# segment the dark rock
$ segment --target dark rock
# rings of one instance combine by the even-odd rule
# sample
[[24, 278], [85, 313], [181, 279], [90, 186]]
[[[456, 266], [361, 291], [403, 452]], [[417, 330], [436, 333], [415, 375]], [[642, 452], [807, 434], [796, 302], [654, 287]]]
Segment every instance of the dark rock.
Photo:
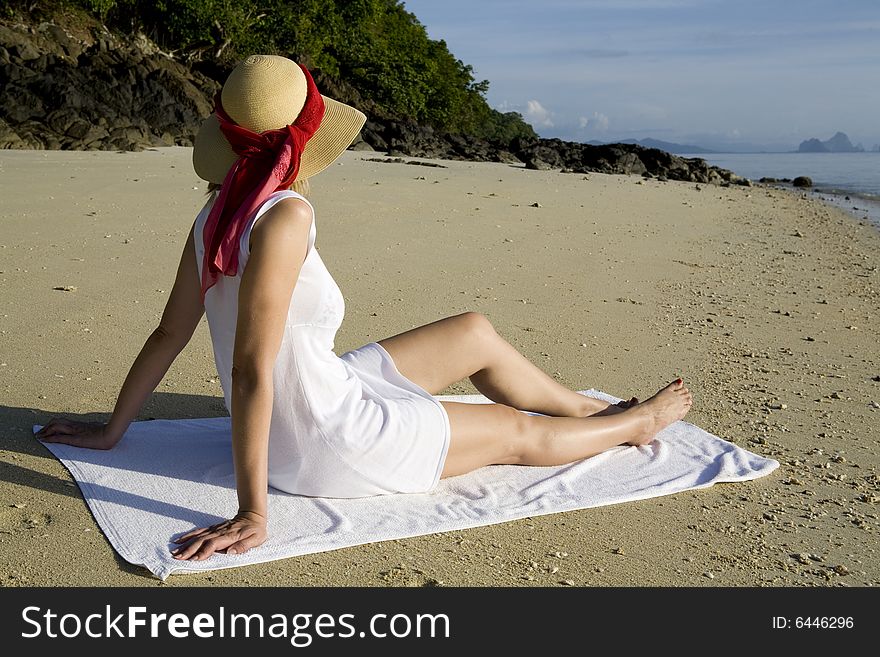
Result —
[[362, 139], [356, 139], [348, 148], [348, 150], [359, 151], [373, 151], [374, 149], [371, 145]]
[[364, 143], [368, 144], [373, 150], [380, 151], [387, 151], [388, 145], [382, 135], [383, 126], [373, 121], [368, 120], [361, 131], [361, 137]]
[[75, 58], [82, 52], [82, 45], [68, 34], [64, 29], [57, 25], [53, 24], [46, 24], [45, 29], [47, 36], [59, 46], [66, 55]]
[[645, 173], [647, 170], [644, 164], [640, 159], [636, 153], [626, 153], [621, 156], [616, 165], [621, 172], [628, 175]]
[[760, 184], [761, 183], [769, 184], [773, 183], [777, 183], [780, 182], [777, 178], [771, 177], [763, 177], [759, 179]]
[[21, 139], [18, 135], [7, 122], [0, 118], [0, 148], [6, 149], [9, 148], [24, 148], [21, 145]]
[[24, 62], [27, 61], [39, 59], [40, 53], [32, 43], [24, 42], [13, 46], [10, 50], [13, 59], [19, 59]]
[[162, 54], [142, 36], [125, 43], [102, 31], [93, 46], [73, 38], [62, 27], [47, 23], [27, 32], [0, 23], [0, 131], [0, 144], [6, 148], [114, 149], [191, 143], [203, 119], [212, 110], [212, 98], [220, 84]]
[[91, 123], [80, 118], [78, 118], [70, 125], [65, 134], [75, 140], [82, 140], [89, 132], [92, 126]]
[[402, 155], [430, 158], [444, 158], [450, 154], [450, 147], [437, 135], [431, 126], [422, 126], [410, 121], [390, 121], [386, 126], [385, 133], [389, 151]]
[[408, 165], [413, 165], [429, 167], [434, 168], [449, 168], [444, 165], [438, 163], [432, 162], [425, 162], [414, 160], [409, 160], [404, 163]]
[[565, 157], [564, 168], [573, 172], [583, 173], [592, 172], [649, 176], [664, 180], [673, 179], [702, 183], [716, 183], [721, 182], [724, 171], [708, 165], [704, 160], [697, 158], [687, 159], [653, 148], [647, 148], [633, 144], [617, 144], [597, 145], [577, 144], [562, 142], [559, 147]]
[[506, 150], [500, 149], [493, 153], [492, 161], [500, 162], [508, 164], [522, 164], [522, 161], [518, 158], [512, 153]]
[[558, 144], [542, 144], [540, 142], [532, 145], [515, 154], [519, 159], [524, 162], [527, 169], [540, 170], [548, 170], [556, 168], [563, 168], [566, 164], [564, 155], [558, 147]]
[[804, 176], [799, 176], [792, 179], [792, 184], [794, 187], [807, 188], [812, 187], [813, 183], [810, 177]]
[[2, 104], [7, 110], [2, 117], [13, 125], [33, 118], [39, 118], [45, 113], [43, 102], [26, 88], [15, 84], [10, 84], [5, 87], [2, 96]]
[[[553, 166], [540, 158], [531, 156], [527, 156], [524, 161], [526, 169], [537, 170], [552, 170]], [[565, 171], [571, 172], [571, 168]]]

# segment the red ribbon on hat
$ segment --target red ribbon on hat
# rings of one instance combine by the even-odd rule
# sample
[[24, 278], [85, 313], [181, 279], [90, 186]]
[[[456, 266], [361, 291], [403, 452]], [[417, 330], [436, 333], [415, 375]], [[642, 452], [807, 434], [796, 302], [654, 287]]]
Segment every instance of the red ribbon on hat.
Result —
[[221, 130], [238, 157], [228, 172], [206, 221], [203, 232], [205, 251], [202, 268], [201, 297], [203, 304], [207, 290], [216, 283], [220, 275], [233, 276], [237, 275], [241, 236], [251, 215], [269, 195], [281, 188], [285, 188], [296, 179], [304, 147], [320, 126], [325, 112], [325, 104], [308, 70], [300, 64], [306, 78], [307, 92], [305, 103], [295, 121], [284, 128], [257, 133], [237, 124], [223, 109], [219, 91], [215, 98], [214, 113], [219, 121]]

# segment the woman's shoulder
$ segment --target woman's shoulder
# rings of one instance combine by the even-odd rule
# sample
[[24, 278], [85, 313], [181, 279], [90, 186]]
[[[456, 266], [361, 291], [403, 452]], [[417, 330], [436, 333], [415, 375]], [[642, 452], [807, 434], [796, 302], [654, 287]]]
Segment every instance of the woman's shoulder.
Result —
[[301, 201], [314, 212], [314, 208], [309, 200], [302, 194], [293, 190], [288, 189], [286, 190], [279, 190], [269, 195], [266, 201], [275, 200], [276, 203], [290, 199], [296, 199]]
[[292, 216], [297, 216], [302, 213], [313, 219], [315, 214], [314, 207], [306, 197], [299, 193], [292, 190], [279, 190], [270, 195], [258, 210], [253, 220], [253, 230], [263, 221], [260, 219], [274, 209], [273, 214], [284, 214]]
[[260, 240], [278, 240], [303, 239], [310, 245], [312, 241], [311, 237], [314, 230], [314, 211], [312, 206], [306, 198], [295, 192], [284, 190], [274, 193], [275, 201], [271, 206], [260, 212], [251, 229], [248, 241], [251, 250]]
[[[314, 208], [308, 200], [295, 192], [277, 197], [277, 200], [269, 207], [259, 214], [263, 216], [260, 218], [264, 221], [267, 216], [285, 216], [295, 218], [306, 218], [311, 219], [314, 212]], [[261, 221], [256, 223], [255, 227], [260, 225]]]

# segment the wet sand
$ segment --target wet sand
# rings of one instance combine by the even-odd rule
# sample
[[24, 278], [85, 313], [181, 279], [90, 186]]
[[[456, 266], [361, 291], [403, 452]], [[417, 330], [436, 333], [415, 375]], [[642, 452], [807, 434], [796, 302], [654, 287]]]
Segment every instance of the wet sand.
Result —
[[[749, 450], [778, 459], [782, 467], [766, 478], [644, 501], [548, 516], [464, 531], [380, 543], [202, 575], [174, 575], [165, 584], [117, 557], [97, 527], [69, 474], [32, 436], [30, 427], [57, 415], [106, 420], [129, 367], [162, 313], [188, 230], [205, 199], [205, 185], [191, 170], [189, 148], [168, 148], [137, 153], [0, 151], [0, 562], [0, 586], [368, 585], [599, 585], [737, 586], [746, 585], [874, 585], [880, 583], [877, 505], [880, 440], [880, 358], [876, 327], [880, 311], [880, 230], [805, 195], [762, 187], [716, 187], [623, 176], [564, 174], [489, 163], [435, 162], [444, 168], [369, 161], [388, 157], [368, 152], [348, 152], [313, 182], [319, 252], [346, 297], [346, 318], [337, 336], [336, 353], [469, 309], [485, 313], [503, 336], [564, 385], [577, 389], [595, 387], [623, 397], [646, 396], [679, 375], [696, 395], [688, 420]], [[138, 418], [225, 415], [205, 319]], [[467, 381], [443, 392], [475, 392]]]

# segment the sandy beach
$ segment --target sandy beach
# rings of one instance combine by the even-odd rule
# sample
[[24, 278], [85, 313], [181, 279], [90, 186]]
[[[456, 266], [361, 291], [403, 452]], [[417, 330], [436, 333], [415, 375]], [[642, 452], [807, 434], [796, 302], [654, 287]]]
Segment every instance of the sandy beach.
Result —
[[[880, 311], [880, 230], [799, 193], [762, 187], [719, 187], [636, 177], [535, 171], [505, 164], [437, 161], [433, 167], [373, 161], [390, 159], [373, 152], [347, 152], [313, 183], [319, 251], [346, 298], [346, 318], [336, 340], [336, 353], [466, 310], [480, 311], [532, 361], [573, 390], [594, 387], [622, 397], [644, 397], [681, 375], [696, 397], [688, 420], [740, 446], [781, 461], [781, 467], [766, 478], [654, 499], [455, 532], [374, 544], [202, 575], [176, 575], [164, 583], [119, 559], [101, 533], [66, 469], [31, 435], [31, 426], [57, 416], [106, 420], [130, 365], [161, 316], [188, 230], [205, 200], [206, 184], [192, 172], [189, 148], [173, 147], [135, 153], [0, 151], [0, 586], [190, 586], [194, 585], [547, 586], [570, 580], [577, 586], [633, 585], [706, 586], [782, 585], [861, 586], [880, 584], [877, 504], [880, 457], [880, 362], [876, 327]], [[138, 419], [204, 417], [226, 414], [204, 318], [192, 341], [169, 371]], [[446, 393], [476, 392], [466, 381]]]

